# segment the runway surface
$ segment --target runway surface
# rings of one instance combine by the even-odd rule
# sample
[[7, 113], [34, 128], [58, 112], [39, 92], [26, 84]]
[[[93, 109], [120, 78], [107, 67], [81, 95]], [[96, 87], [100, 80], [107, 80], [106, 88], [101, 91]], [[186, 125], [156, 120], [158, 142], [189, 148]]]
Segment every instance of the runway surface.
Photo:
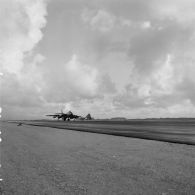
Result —
[[57, 128], [66, 129], [89, 132], [94, 133], [99, 133], [112, 135], [139, 138], [163, 141], [174, 143], [186, 144], [195, 145], [195, 119], [151, 119], [149, 120], [128, 120], [122, 121], [102, 120], [80, 121], [66, 121], [46, 120], [22, 121], [22, 123], [37, 126], [52, 127]]
[[59, 195], [64, 194], [76, 194], [80, 195], [84, 194], [91, 195], [125, 195], [129, 194], [136, 195], [141, 194], [152, 195], [187, 194], [191, 195], [195, 194], [195, 147], [192, 145], [178, 144], [148, 140], [91, 133], [45, 127], [31, 126], [25, 125], [19, 126], [13, 123], [1, 123], [2, 136], [1, 149], [1, 176], [3, 180], [1, 183], [1, 194], [14, 194], [18, 195], [45, 194]]

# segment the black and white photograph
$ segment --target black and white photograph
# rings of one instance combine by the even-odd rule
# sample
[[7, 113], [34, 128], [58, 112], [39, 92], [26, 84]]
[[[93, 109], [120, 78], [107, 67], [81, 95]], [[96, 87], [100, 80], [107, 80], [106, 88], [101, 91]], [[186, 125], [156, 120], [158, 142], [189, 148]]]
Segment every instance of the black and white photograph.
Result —
[[195, 195], [195, 0], [0, 0], [0, 194], [5, 195]]

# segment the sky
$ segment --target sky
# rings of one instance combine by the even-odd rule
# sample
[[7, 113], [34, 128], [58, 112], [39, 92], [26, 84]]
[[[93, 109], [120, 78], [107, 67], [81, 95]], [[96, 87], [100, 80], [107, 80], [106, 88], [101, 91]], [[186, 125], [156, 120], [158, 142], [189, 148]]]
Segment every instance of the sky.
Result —
[[66, 112], [70, 110], [76, 114], [85, 116], [89, 113], [96, 118], [124, 117], [128, 118], [195, 117], [195, 0], [189, 0], [86, 0], [0, 0], [0, 73], [1, 114], [3, 119], [31, 119], [46, 118], [45, 114], [51, 114], [62, 110]]

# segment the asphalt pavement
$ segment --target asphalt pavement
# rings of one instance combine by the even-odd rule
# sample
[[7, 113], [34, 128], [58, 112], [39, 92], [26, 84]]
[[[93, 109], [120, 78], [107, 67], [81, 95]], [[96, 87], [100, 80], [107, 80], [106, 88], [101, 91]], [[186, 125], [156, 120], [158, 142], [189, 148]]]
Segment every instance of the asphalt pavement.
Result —
[[124, 137], [120, 137], [109, 135], [75, 131], [45, 127], [38, 127], [25, 125], [17, 126], [17, 124], [5, 123], [1, 123], [2, 136], [1, 149], [1, 178], [4, 180], [1, 183], [1, 194], [32, 195], [52, 194], [53, 195], [70, 194], [80, 195], [84, 194], [93, 195], [140, 195], [144, 194], [149, 195], [166, 195], [173, 194], [177, 195], [184, 194], [192, 195], [195, 194], [195, 147], [190, 145], [169, 143], [156, 141]]

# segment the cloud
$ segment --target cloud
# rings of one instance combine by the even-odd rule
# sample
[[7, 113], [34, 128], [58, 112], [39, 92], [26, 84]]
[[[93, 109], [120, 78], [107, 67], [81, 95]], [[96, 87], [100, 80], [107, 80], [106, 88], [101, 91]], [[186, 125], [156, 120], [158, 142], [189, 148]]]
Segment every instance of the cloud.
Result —
[[160, 24], [163, 26], [162, 29], [154, 28], [149, 29], [151, 30], [144, 31], [140, 31], [131, 39], [130, 44], [129, 54], [130, 58], [133, 58], [135, 65], [137, 69], [140, 73], [148, 73], [156, 68], [159, 68], [160, 63], [165, 59], [168, 53], [170, 53], [174, 52], [174, 50], [182, 47], [182, 39], [186, 38], [189, 39], [188, 34], [190, 33], [190, 29], [186, 29], [181, 26], [176, 22], [171, 21], [167, 21]]
[[88, 96], [93, 96], [96, 94], [97, 86], [98, 88], [96, 81], [98, 73], [96, 69], [91, 67], [91, 66], [81, 64], [78, 59], [76, 55], [73, 55], [71, 59], [68, 63], [66, 63], [64, 67], [64, 71], [66, 78], [66, 84], [71, 87], [74, 92], [76, 92], [81, 95]]
[[[38, 89], [38, 81], [37, 79], [40, 75], [36, 71], [34, 67], [43, 60], [44, 57], [40, 54], [34, 55], [33, 50], [43, 36], [41, 29], [46, 25], [46, 21], [45, 17], [47, 13], [46, 8], [47, 4], [45, 0], [37, 0], [33, 1], [27, 0], [21, 0], [17, 1], [13, 0], [2, 0], [0, 3], [0, 43], [1, 41], [0, 50], [0, 71], [4, 73], [1, 79], [1, 105], [3, 108], [3, 113], [6, 113], [7, 116], [3, 115], [4, 118], [11, 116], [14, 111], [13, 115], [17, 116], [17, 110], [19, 109], [25, 111], [25, 112], [21, 113], [21, 117], [25, 115], [26, 110], [30, 108], [34, 109], [41, 105], [44, 101], [41, 96]], [[29, 72], [25, 72], [25, 68], [29, 70]], [[30, 57], [32, 61], [28, 60]]]
[[145, 0], [123, 0], [123, 2], [119, 2], [118, 0], [110, 0], [104, 1], [102, 0], [97, 2], [104, 7], [110, 12], [111, 12], [118, 17], [118, 16], [122, 16], [124, 18], [129, 18], [133, 21], [137, 21], [146, 20], [146, 18], [150, 18], [153, 13], [154, 12], [152, 8], [153, 0], [143, 1]]
[[45, 79], [47, 84], [43, 90], [44, 96], [47, 101], [52, 102], [66, 102], [76, 100], [85, 99], [89, 99], [98, 97], [102, 96], [102, 93], [109, 93], [114, 91], [115, 87], [108, 75], [101, 75], [98, 70], [94, 67], [90, 65], [85, 64], [81, 62], [77, 55], [74, 54], [68, 62], [60, 65], [56, 71], [48, 71], [47, 75], [45, 75]]
[[195, 2], [192, 0], [185, 0], [187, 1], [179, 0], [174, 0], [170, 1], [166, 0], [165, 1], [161, 0], [163, 1], [158, 1], [158, 3], [155, 1], [153, 1], [153, 5], [155, 8], [155, 14], [159, 16], [161, 18], [168, 18], [175, 19], [179, 22], [184, 24], [185, 25], [189, 25], [195, 18], [194, 10], [195, 6]]
[[118, 95], [114, 98], [114, 103], [118, 108], [129, 109], [127, 108], [142, 110], [149, 112], [149, 110], [158, 110], [158, 109], [162, 111], [159, 116], [163, 115], [163, 117], [168, 116], [174, 116], [174, 112], [176, 117], [183, 117], [186, 113], [186, 116], [192, 116], [195, 110], [195, 95], [194, 91], [195, 87], [195, 79], [189, 76], [190, 71], [194, 72], [195, 71], [194, 67], [188, 65], [184, 66], [178, 63], [176, 57], [169, 54], [163, 64], [149, 75], [144, 77], [137, 74], [133, 71], [132, 72], [131, 82], [126, 86], [125, 91]]
[[141, 26], [144, 30], [145, 29], [151, 28], [151, 22], [150, 21], [146, 21], [142, 23]]
[[[195, 4], [193, 0], [175, 0], [171, 1], [165, 0], [147, 0], [125, 0], [121, 2], [117, 0], [99, 0], [82, 2], [66, 0], [50, 1], [47, 12], [47, 1], [41, 0], [32, 1], [28, 0], [1, 0], [0, 5], [0, 63], [1, 69], [4, 73], [2, 102], [6, 108], [3, 112], [15, 115], [25, 113], [29, 109], [31, 118], [51, 109], [54, 112], [65, 105], [74, 111], [87, 114], [90, 110], [95, 110], [98, 116], [110, 116], [121, 115], [132, 117], [157, 116], [178, 116], [189, 115], [194, 112], [195, 97], [194, 92], [195, 86], [194, 69], [195, 30], [194, 26], [195, 16], [194, 12]], [[41, 30], [46, 26], [44, 32]]]
[[[143, 110], [149, 112], [149, 110], [161, 110], [161, 114], [171, 116], [175, 113], [175, 116], [182, 116], [185, 112], [189, 117], [190, 109], [193, 114], [194, 106], [194, 100], [195, 98], [193, 90], [195, 86], [195, 82], [194, 77], [191, 76], [195, 70], [193, 63], [194, 61], [193, 53], [194, 47], [194, 28], [193, 24], [195, 18], [192, 11], [191, 6], [194, 7], [193, 1], [182, 2], [182, 1], [171, 3], [167, 1], [163, 2], [159, 1], [158, 5], [147, 3], [154, 10], [150, 16], [146, 21], [150, 21], [150, 25], [145, 29], [143, 20], [138, 23], [142, 24], [142, 29], [135, 29], [135, 34], [131, 37], [128, 54], [130, 59], [133, 63], [134, 67], [131, 71], [131, 75], [129, 83], [121, 94], [116, 96], [114, 100], [115, 105], [120, 108], [128, 108]], [[189, 105], [185, 110], [185, 104], [192, 105], [192, 109]], [[168, 8], [176, 12], [171, 13]]]
[[33, 85], [33, 83], [28, 80], [24, 78], [22, 78], [22, 83], [21, 80], [15, 74], [11, 73], [8, 73], [4, 75], [1, 82], [1, 100], [2, 106], [8, 106], [29, 107], [35, 107], [40, 106], [43, 102], [43, 101], [35, 85]]
[[43, 89], [44, 96], [47, 101], [52, 102], [65, 102], [70, 100], [77, 99], [82, 97], [85, 98], [89, 98], [94, 96], [98, 87], [96, 81], [98, 73], [96, 69], [91, 67], [90, 66], [81, 64], [76, 55], [73, 55], [70, 60], [66, 63], [62, 64], [60, 64], [56, 70], [52, 69], [44, 72], [44, 77], [46, 84], [44, 88]]
[[102, 94], [112, 94], [117, 92], [115, 84], [111, 79], [109, 75], [107, 74], [105, 74], [101, 76], [100, 79], [99, 89], [98, 91]]
[[1, 104], [3, 112], [2, 116], [4, 120], [5, 119], [27, 119], [30, 117], [37, 118], [36, 115], [39, 116], [39, 114], [43, 108], [46, 110], [44, 107], [47, 103], [43, 97], [41, 93], [41, 89], [44, 83], [42, 79], [42, 75], [39, 68], [39, 64], [45, 59], [39, 54], [33, 58], [31, 64], [30, 62], [25, 66], [22, 69], [19, 74], [7, 71], [1, 78]]
[[118, 28], [125, 27], [129, 27], [132, 25], [132, 21], [126, 18], [121, 16], [117, 16], [113, 14], [113, 13], [103, 9], [89, 9], [87, 8], [83, 10], [81, 16], [84, 23], [88, 24], [91, 28], [93, 30], [97, 30], [100, 32], [104, 33], [108, 33], [112, 31], [112, 33]]
[[45, 16], [47, 15], [46, 9], [46, 4], [44, 0], [34, 0], [36, 1], [24, 0], [17, 1], [11, 0], [2, 0], [0, 3], [0, 21], [1, 25], [0, 30], [0, 39], [1, 43], [0, 50], [0, 57], [1, 71], [5, 71], [17, 73], [19, 72], [23, 65], [23, 61], [26, 53], [31, 51], [42, 38], [42, 34], [41, 29], [45, 26], [46, 22]]
[[105, 11], [100, 9], [96, 12], [92, 10], [85, 9], [82, 14], [82, 18], [84, 22], [89, 23], [92, 29], [97, 30], [99, 30], [101, 32], [107, 32], [111, 30], [114, 26], [115, 22], [115, 16]]

